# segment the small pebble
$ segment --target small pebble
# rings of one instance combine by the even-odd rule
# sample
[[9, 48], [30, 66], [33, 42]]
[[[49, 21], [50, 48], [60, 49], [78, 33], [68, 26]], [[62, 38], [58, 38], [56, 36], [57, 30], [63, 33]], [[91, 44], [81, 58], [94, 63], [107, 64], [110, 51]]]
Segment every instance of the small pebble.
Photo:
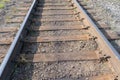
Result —
[[42, 49], [41, 52], [44, 53], [47, 51], [44, 49]]
[[74, 50], [71, 49], [68, 51], [72, 52]]

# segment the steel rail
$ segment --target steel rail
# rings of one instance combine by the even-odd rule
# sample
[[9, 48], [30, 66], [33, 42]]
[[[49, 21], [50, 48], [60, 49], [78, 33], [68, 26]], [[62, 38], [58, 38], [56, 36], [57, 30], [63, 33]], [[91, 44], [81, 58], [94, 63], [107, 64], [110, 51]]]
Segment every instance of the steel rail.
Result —
[[95, 30], [97, 34], [95, 35], [99, 36], [99, 38], [104, 42], [99, 42], [103, 44], [102, 47], [103, 45], [105, 49], [105, 47], [109, 48], [107, 50], [108, 53], [106, 53], [112, 57], [112, 59], [110, 59], [110, 62], [113, 69], [114, 72], [115, 70], [115, 75], [116, 75], [118, 80], [120, 80], [120, 55], [116, 50], [107, 39], [103, 34], [98, 28], [97, 26], [93, 21], [87, 14], [85, 10], [84, 12], [84, 10], [79, 4], [77, 1], [78, 0], [70, 0], [73, 2], [73, 5], [74, 3], [81, 12], [82, 13], [84, 14], [85, 18], [87, 18], [89, 24], [92, 25], [93, 29]]
[[81, 7], [77, 1], [78, 0], [74, 0], [74, 3], [79, 6], [79, 8], [85, 15], [89, 21], [97, 31], [98, 33], [98, 35], [99, 33], [109, 48], [115, 53], [116, 57], [120, 60], [120, 55], [111, 44], [103, 34], [98, 28], [93, 21], [87, 14], [83, 8]]
[[[0, 67], [0, 80], [1, 80], [1, 79], [3, 76], [3, 74], [10, 59], [11, 59], [11, 55], [13, 55], [13, 52], [21, 36], [21, 32], [22, 33], [25, 26], [27, 22], [31, 12], [37, 0], [34, 0], [25, 18], [18, 32], [17, 33], [17, 34], [9, 49]], [[110, 51], [111, 49], [112, 54], [113, 52], [115, 56], [119, 61], [120, 59], [120, 55], [119, 54], [113, 47], [103, 34], [94, 23], [92, 20], [83, 9], [78, 3], [76, 0], [71, 0], [78, 6], [80, 6], [78, 8], [82, 11], [88, 20], [93, 26], [97, 32], [100, 36], [100, 38], [105, 42], [103, 43], [107, 43], [106, 44], [109, 49]]]
[[21, 26], [20, 27], [19, 31], [18, 31], [16, 36], [15, 37], [15, 38], [12, 43], [3, 61], [1, 65], [0, 66], [0, 80], [1, 80], [2, 77], [4, 72], [9, 60], [10, 60], [11, 56], [12, 55], [18, 41], [20, 37], [26, 23], [28, 19], [33, 8], [35, 3], [36, 3], [36, 0], [34, 0], [26, 16], [25, 17], [23, 22]]

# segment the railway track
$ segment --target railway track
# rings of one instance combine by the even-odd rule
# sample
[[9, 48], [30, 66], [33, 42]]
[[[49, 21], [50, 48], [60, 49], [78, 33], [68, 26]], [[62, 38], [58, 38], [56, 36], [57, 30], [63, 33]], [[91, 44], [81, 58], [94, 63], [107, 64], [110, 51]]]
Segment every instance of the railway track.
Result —
[[81, 0], [77, 0], [78, 2], [84, 9], [87, 13], [95, 22], [98, 27], [101, 31], [106, 37], [118, 52], [120, 53], [120, 48], [119, 47], [120, 43], [119, 45], [120, 38], [119, 33], [114, 31], [113, 30], [111, 25], [110, 24], [106, 24], [103, 18], [102, 17], [104, 16], [99, 16], [95, 13], [99, 13], [100, 12], [99, 8], [98, 10], [94, 9], [95, 8], [88, 5], [87, 4], [86, 2]]
[[[4, 22], [6, 23], [3, 23], [4, 26], [1, 25], [0, 30], [0, 39], [1, 37], [0, 42], [0, 65], [3, 60], [12, 42], [13, 41], [16, 34], [20, 27], [20, 24], [23, 22], [19, 22], [19, 23], [15, 20], [18, 19], [20, 16], [22, 19], [23, 20], [28, 11], [29, 10], [24, 11], [24, 15], [19, 13], [22, 11], [21, 8], [28, 7], [29, 8], [32, 2], [33, 1], [27, 0], [26, 1], [24, 0], [24, 1], [20, 2], [22, 1], [18, 1], [21, 3], [17, 4], [18, 3], [15, 4], [16, 8], [12, 8], [12, 7], [10, 8], [14, 10], [10, 10], [12, 11], [10, 13], [9, 10], [7, 15], [6, 13], [6, 19]], [[12, 15], [9, 16], [9, 18], [7, 18], [8, 16], [8, 14], [12, 14]], [[17, 6], [20, 5], [22, 6]], [[11, 13], [15, 13], [13, 14]]]
[[[0, 69], [1, 70], [0, 75], [0, 79], [5, 80], [5, 79], [10, 80], [119, 80], [120, 72], [120, 67], [119, 69], [120, 64], [119, 60], [120, 58], [117, 52], [111, 45], [108, 41], [96, 26], [93, 22], [84, 11], [81, 6], [79, 6], [78, 2], [75, 0], [34, 0], [32, 5], [27, 14], [14, 40], [11, 45], [11, 46], [2, 63]], [[15, 21], [17, 22], [21, 22], [22, 20], [20, 19]], [[22, 8], [23, 12], [26, 11], [26, 8]], [[15, 22], [14, 20], [11, 22]]]

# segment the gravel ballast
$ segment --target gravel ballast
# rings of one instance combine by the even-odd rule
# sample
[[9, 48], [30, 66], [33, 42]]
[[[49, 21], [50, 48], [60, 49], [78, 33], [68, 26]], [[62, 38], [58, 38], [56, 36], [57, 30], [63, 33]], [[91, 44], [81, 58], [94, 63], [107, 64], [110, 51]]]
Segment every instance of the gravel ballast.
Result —
[[[97, 17], [102, 19], [96, 23], [99, 23], [97, 24], [103, 23], [104, 25], [104, 23], [108, 26], [106, 27], [110, 27], [110, 30], [117, 34], [119, 37], [120, 33], [120, 0], [83, 0], [83, 2], [87, 3], [87, 6], [91, 6], [93, 11], [94, 9], [96, 13], [97, 14], [92, 14], [92, 16], [96, 16]], [[120, 51], [120, 40], [118, 39], [119, 40], [110, 41], [113, 46], [114, 46], [116, 50], [118, 50], [119, 53]]]

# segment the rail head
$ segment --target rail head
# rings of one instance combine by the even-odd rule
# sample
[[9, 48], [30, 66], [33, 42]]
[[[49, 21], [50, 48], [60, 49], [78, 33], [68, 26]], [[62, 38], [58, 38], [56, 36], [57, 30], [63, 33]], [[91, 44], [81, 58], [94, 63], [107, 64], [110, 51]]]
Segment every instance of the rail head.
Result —
[[115, 54], [118, 59], [120, 60], [120, 55], [111, 44], [106, 38], [103, 34], [98, 28], [93, 21], [87, 14], [84, 10], [79, 4], [77, 1], [78, 0], [73, 0], [76, 5], [80, 7], [78, 8], [84, 13], [86, 17], [93, 26], [101, 36], [110, 48]]
[[96, 34], [97, 38], [98, 36], [101, 41], [99, 41], [101, 46], [103, 46], [105, 47], [101, 49], [105, 50], [104, 48], [108, 49], [106, 51], [108, 55], [109, 55], [113, 58], [110, 60], [110, 62], [112, 66], [112, 67], [116, 73], [117, 77], [118, 75], [118, 80], [120, 79], [120, 67], [119, 69], [120, 65], [120, 55], [116, 50], [107, 39], [103, 34], [98, 28], [97, 26], [93, 21], [87, 14], [85, 10], [84, 12], [84, 10], [79, 4], [77, 0], [68, 0], [73, 2], [71, 3], [75, 4], [74, 5], [80, 12], [80, 13], [84, 14], [81, 16], [84, 16], [87, 20], [88, 24], [93, 28], [96, 33], [92, 33], [95, 34]]
[[[13, 55], [13, 50], [14, 50], [17, 44], [18, 40], [19, 39], [24, 28], [28, 19], [33, 8], [37, 0], [34, 0], [25, 18], [18, 32], [17, 33], [17, 34], [9, 49], [0, 67], [0, 80], [1, 78], [2, 77], [8, 62], [10, 60], [12, 53]], [[90, 23], [94, 28], [96, 31], [100, 36], [100, 37], [104, 42], [104, 44], [105, 42], [107, 47], [108, 45], [110, 52], [114, 53], [114, 55], [112, 56], [116, 57], [118, 63], [118, 60], [120, 60], [120, 55], [119, 54], [113, 47], [110, 43], [105, 37], [102, 33], [97, 27], [94, 23], [86, 13], [83, 9], [78, 3], [76, 0], [72, 0], [72, 1], [77, 7], [79, 9], [83, 12], [81, 13], [85, 13], [84, 14]], [[116, 69], [117, 69], [120, 67], [118, 66]]]
[[1, 78], [2, 77], [8, 62], [10, 60], [11, 56], [12, 55], [15, 48], [19, 39], [24, 28], [28, 19], [33, 8], [37, 0], [33, 0], [33, 2], [30, 8], [29, 9], [28, 13], [27, 14], [24, 19], [23, 23], [21, 24], [20, 28], [15, 37], [6, 55], [4, 59], [3, 60], [2, 64], [0, 66], [0, 80]]

